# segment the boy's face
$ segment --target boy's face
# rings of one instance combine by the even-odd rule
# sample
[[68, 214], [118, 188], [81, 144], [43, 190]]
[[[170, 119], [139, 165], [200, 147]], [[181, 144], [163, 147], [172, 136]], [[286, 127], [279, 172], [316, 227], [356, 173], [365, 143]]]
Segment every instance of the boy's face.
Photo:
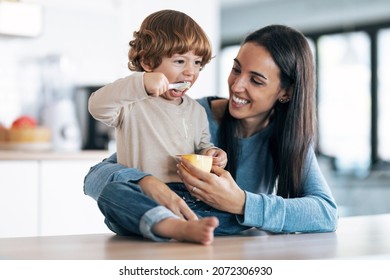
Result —
[[[153, 72], [159, 72], [163, 73], [171, 84], [175, 83], [184, 82], [190, 82], [192, 87], [198, 77], [201, 69], [202, 57], [196, 56], [192, 51], [184, 54], [175, 54], [171, 57], [163, 57], [161, 64], [157, 68], [153, 69]], [[182, 91], [174, 90], [169, 90], [161, 96], [169, 100], [175, 100], [180, 99], [184, 95], [187, 90]]]

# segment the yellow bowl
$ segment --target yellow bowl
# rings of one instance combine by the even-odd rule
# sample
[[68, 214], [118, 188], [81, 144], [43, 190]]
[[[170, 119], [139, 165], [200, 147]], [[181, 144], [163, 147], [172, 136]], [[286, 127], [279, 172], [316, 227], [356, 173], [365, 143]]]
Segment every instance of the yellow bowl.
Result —
[[191, 164], [200, 169], [206, 172], [210, 172], [211, 170], [213, 159], [213, 157], [212, 156], [208, 156], [195, 154], [185, 154], [183, 155], [178, 155], [182, 158], [184, 158], [188, 160]]

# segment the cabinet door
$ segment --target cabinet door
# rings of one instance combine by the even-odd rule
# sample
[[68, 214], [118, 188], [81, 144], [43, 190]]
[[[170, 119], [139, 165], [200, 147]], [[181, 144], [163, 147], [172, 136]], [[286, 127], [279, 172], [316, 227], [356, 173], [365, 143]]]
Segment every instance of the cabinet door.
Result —
[[84, 178], [91, 166], [97, 163], [96, 161], [86, 160], [43, 160], [41, 163], [41, 185], [42, 189], [41, 208], [41, 235], [63, 235], [101, 233], [110, 232], [104, 223], [104, 218], [94, 200], [83, 193], [83, 184]]
[[0, 237], [13, 237], [34, 236], [38, 235], [38, 185], [39, 181], [38, 174], [39, 166], [37, 161], [32, 161], [7, 160], [3, 161], [0, 161]]

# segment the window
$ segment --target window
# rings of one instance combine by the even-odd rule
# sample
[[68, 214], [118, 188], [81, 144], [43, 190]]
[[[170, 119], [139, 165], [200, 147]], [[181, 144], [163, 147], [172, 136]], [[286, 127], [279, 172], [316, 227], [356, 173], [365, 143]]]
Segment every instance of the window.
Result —
[[390, 45], [390, 29], [382, 29], [378, 34], [378, 151], [379, 157], [383, 160], [389, 161], [390, 159], [390, 89], [390, 55], [389, 51]]
[[367, 170], [370, 165], [371, 146], [370, 142], [371, 114], [371, 102], [370, 85], [371, 81], [370, 62], [370, 43], [368, 35], [364, 32], [354, 32], [350, 33], [321, 36], [318, 41], [318, 59], [319, 63], [318, 76], [319, 83], [318, 92], [319, 145], [322, 153], [335, 158], [337, 168], [343, 170]]
[[[366, 175], [368, 171], [388, 166], [382, 162], [390, 162], [390, 91], [390, 51], [390, 22], [385, 22], [381, 24], [354, 26], [353, 31], [348, 32], [343, 28], [318, 32], [318, 33], [305, 34], [308, 38], [317, 62], [317, 77], [318, 85], [317, 89], [319, 142], [319, 149], [320, 153], [334, 158], [334, 167], [341, 172], [352, 172], [358, 175]], [[221, 49], [220, 82], [221, 95], [226, 97], [228, 93], [226, 81], [232, 65], [232, 61], [239, 48], [239, 44]]]

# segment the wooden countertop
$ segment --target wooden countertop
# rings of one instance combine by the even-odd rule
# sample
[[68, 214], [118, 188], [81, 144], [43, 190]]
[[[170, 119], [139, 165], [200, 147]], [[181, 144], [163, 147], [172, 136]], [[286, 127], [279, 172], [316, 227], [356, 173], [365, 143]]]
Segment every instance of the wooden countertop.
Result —
[[272, 235], [263, 233], [252, 236], [245, 235], [239, 236], [217, 237], [212, 245], [206, 246], [188, 243], [174, 242], [158, 243], [138, 238], [117, 236], [113, 234], [102, 234], [67, 236], [13, 238], [6, 238], [0, 239], [0, 259], [46, 260], [50, 259], [61, 260], [103, 260], [107, 259], [116, 260], [132, 259], [145, 260], [152, 260], [156, 259], [163, 260], [206, 260], [210, 259], [219, 260], [286, 260], [295, 259], [299, 260], [312, 259], [390, 259], [390, 214], [340, 218], [338, 231], [331, 233], [293, 234], [282, 234]]
[[94, 150], [71, 152], [42, 151], [32, 151], [10, 150], [0, 150], [0, 160], [97, 160], [101, 161], [102, 159], [106, 158], [111, 155], [111, 152], [104, 150]]

